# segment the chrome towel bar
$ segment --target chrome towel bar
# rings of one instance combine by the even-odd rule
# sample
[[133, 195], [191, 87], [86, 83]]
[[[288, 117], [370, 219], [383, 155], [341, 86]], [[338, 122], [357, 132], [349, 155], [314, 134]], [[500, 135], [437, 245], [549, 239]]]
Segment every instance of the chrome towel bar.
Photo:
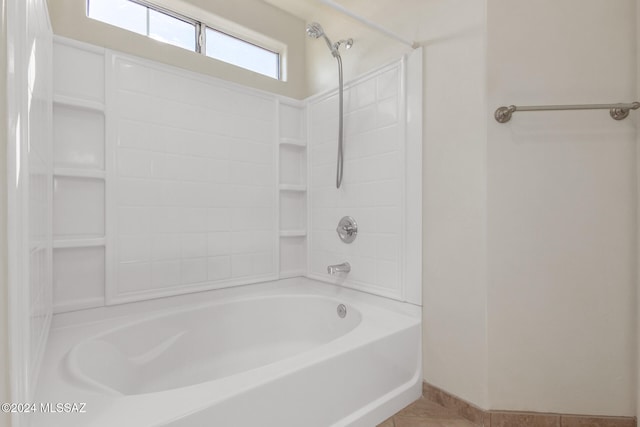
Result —
[[609, 109], [611, 117], [616, 120], [624, 120], [629, 114], [630, 110], [635, 110], [640, 108], [640, 102], [632, 102], [634, 103], [602, 104], [572, 105], [558, 105], [536, 106], [517, 106], [513, 105], [509, 106], [502, 106], [497, 109], [494, 114], [495, 119], [500, 123], [505, 123], [511, 120], [513, 112], [528, 111], [541, 111], [564, 110], [582, 110], [605, 109]]

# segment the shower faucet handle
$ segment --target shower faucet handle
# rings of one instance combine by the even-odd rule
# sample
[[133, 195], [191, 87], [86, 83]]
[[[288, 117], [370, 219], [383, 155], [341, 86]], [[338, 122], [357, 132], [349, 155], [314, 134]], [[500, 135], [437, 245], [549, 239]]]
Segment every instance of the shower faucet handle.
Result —
[[357, 227], [354, 226], [350, 224], [348, 224], [341, 226], [339, 225], [336, 230], [337, 230], [338, 233], [344, 232], [347, 234], [357, 233]]
[[353, 218], [349, 216], [344, 216], [340, 221], [336, 229], [336, 231], [343, 242], [348, 244], [353, 242], [357, 236], [358, 230], [358, 226], [356, 222]]

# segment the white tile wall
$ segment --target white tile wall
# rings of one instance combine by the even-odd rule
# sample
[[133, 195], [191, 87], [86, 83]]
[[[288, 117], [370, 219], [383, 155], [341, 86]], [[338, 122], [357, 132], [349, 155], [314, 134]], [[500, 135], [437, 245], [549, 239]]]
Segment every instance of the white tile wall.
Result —
[[[354, 268], [345, 285], [401, 299], [404, 210], [404, 117], [400, 62], [355, 81], [347, 90], [345, 116], [346, 145], [345, 180], [341, 191], [334, 189], [337, 122], [337, 97], [335, 93], [311, 99], [308, 104], [286, 100], [148, 61], [58, 39], [56, 46], [56, 73], [55, 156], [57, 169], [85, 171], [76, 176], [61, 175], [56, 178], [55, 236], [66, 240], [55, 256], [56, 308], [63, 310], [123, 302], [274, 279], [279, 276], [308, 275], [333, 282], [326, 274], [326, 265], [348, 260]], [[360, 234], [353, 246], [340, 244], [334, 230], [342, 215], [353, 215], [360, 224]], [[85, 239], [86, 247], [68, 247], [70, 239]], [[101, 170], [106, 169], [106, 182], [101, 181]], [[105, 234], [106, 246], [101, 248], [100, 238]]]
[[[402, 250], [404, 227], [404, 130], [401, 86], [401, 62], [362, 78], [345, 90], [344, 147], [345, 159], [343, 184], [339, 190], [335, 188], [338, 118], [338, 101], [335, 91], [309, 102], [309, 144], [311, 152], [310, 168], [311, 190], [310, 274], [314, 277], [379, 294], [402, 299]], [[335, 230], [340, 219], [348, 214], [358, 222], [359, 231], [356, 240], [351, 244], [342, 243]], [[327, 275], [327, 265], [345, 262], [351, 263], [351, 271], [347, 276], [336, 277]]]
[[115, 160], [112, 178], [114, 191], [109, 201], [114, 213], [113, 232], [109, 241], [115, 240], [113, 283], [108, 283], [108, 300], [112, 303], [271, 279], [278, 275], [275, 250], [277, 246], [276, 203], [277, 179], [275, 167], [276, 104], [274, 98], [137, 59], [114, 55], [112, 91], [107, 112], [113, 134], [107, 148]]
[[[1, 178], [7, 182], [8, 260], [8, 301], [2, 302], [8, 309], [9, 329], [9, 352], [4, 359], [10, 363], [11, 377], [10, 394], [13, 402], [28, 402], [33, 400], [41, 360], [44, 354], [52, 312], [51, 255], [52, 251], [51, 230], [51, 198], [52, 178], [51, 125], [52, 103], [51, 80], [51, 29], [44, 0], [27, 2], [11, 1], [6, 9], [7, 22], [24, 24], [6, 27], [7, 42], [12, 48], [8, 55], [11, 66], [7, 71], [7, 95], [2, 102], [6, 102], [9, 127], [1, 131], [7, 132], [7, 174]], [[18, 427], [29, 425], [22, 414], [12, 414], [11, 425]]]

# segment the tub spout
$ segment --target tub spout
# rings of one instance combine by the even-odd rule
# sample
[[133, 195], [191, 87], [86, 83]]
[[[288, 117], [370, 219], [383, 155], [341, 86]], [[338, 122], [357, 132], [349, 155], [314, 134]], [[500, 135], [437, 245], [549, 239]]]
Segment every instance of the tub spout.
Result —
[[334, 275], [338, 273], [349, 273], [351, 269], [351, 265], [347, 262], [345, 262], [341, 264], [331, 265], [327, 267], [327, 271], [330, 275]]

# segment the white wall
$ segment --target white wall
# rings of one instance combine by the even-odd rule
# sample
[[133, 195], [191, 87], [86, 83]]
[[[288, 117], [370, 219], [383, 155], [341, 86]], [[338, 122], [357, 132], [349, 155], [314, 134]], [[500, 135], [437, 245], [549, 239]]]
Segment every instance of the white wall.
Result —
[[[500, 125], [488, 114], [488, 236], [489, 274], [488, 307], [490, 407], [501, 409], [630, 416], [635, 414], [634, 390], [635, 342], [636, 191], [635, 120], [613, 121], [606, 111], [576, 112], [516, 113], [509, 124]], [[488, 99], [491, 110], [501, 105], [571, 104], [633, 101], [636, 81], [635, 1], [594, 0], [553, 1], [495, 0], [488, 1]]]
[[[40, 361], [43, 356], [51, 315], [51, 31], [45, 1], [31, 0], [26, 2], [12, 1], [7, 3], [7, 44], [12, 47], [9, 60], [14, 66], [9, 69], [7, 102], [8, 110], [8, 169], [7, 173], [8, 195], [8, 265], [11, 377], [11, 402], [31, 402], [37, 380]], [[22, 424], [23, 418], [17, 414], [13, 418], [14, 427]]]
[[423, 178], [424, 182], [423, 235], [423, 368], [426, 381], [481, 407], [488, 407], [486, 319], [486, 140], [485, 119], [487, 112], [485, 104], [485, 14], [483, 2], [472, 1], [452, 3], [445, 1], [439, 4], [422, 24], [425, 34], [420, 40], [425, 45], [424, 132]]
[[232, 26], [241, 26], [257, 32], [267, 37], [287, 45], [287, 81], [280, 81], [180, 48], [156, 41], [144, 36], [86, 17], [86, 0], [48, 0], [54, 31], [58, 35], [146, 58], [264, 90], [299, 99], [305, 97], [305, 60], [304, 21], [258, 0], [227, 1], [223, 0], [191, 0], [187, 2], [178, 0], [157, 0], [156, 3], [166, 4], [171, 8], [195, 19], [199, 18], [213, 26], [218, 21], [230, 21]]

